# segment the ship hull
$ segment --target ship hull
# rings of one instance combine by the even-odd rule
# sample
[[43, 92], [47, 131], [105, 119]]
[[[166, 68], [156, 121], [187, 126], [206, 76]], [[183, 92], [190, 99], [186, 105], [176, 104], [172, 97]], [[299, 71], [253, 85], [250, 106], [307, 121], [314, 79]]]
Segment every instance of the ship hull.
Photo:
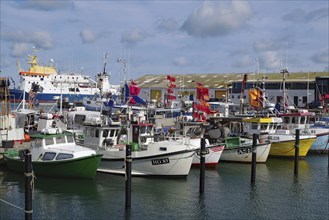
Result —
[[[69, 100], [70, 102], [81, 101], [85, 98], [89, 98], [94, 96], [94, 94], [83, 94], [79, 93], [73, 94], [75, 93], [70, 94], [66, 93], [65, 94], [55, 93], [37, 93], [36, 95], [36, 99], [38, 102], [39, 103], [54, 103], [58, 97], [62, 97]], [[23, 90], [13, 89], [11, 89], [10, 92], [10, 101], [13, 102], [21, 102], [23, 99]], [[25, 94], [25, 100], [29, 100], [29, 95], [26, 91]]]

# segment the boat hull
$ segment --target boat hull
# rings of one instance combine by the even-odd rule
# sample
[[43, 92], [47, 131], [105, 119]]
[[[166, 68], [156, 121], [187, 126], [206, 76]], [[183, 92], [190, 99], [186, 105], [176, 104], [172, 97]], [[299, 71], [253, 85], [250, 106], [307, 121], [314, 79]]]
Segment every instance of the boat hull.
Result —
[[[205, 166], [211, 168], [211, 167], [215, 167], [219, 162], [219, 160], [222, 154], [224, 149], [224, 145], [216, 145], [212, 146], [206, 147], [205, 164]], [[197, 150], [193, 158], [192, 165], [193, 166], [200, 166], [200, 150]]]
[[[90, 93], [90, 94], [75, 93], [70, 94], [66, 93], [65, 94], [55, 93], [37, 93], [36, 95], [36, 99], [37, 99], [39, 103], [52, 103], [56, 102], [55, 97], [63, 97], [68, 98], [68, 100], [72, 102], [77, 101], [81, 101], [85, 98], [89, 98], [94, 97], [94, 94]], [[10, 101], [13, 102], [21, 102], [23, 98], [23, 90], [15, 89], [11, 89], [10, 92]], [[25, 100], [29, 100], [29, 95], [26, 91], [25, 94]]]
[[[241, 146], [225, 148], [220, 158], [220, 161], [234, 162], [251, 163], [252, 161], [252, 145], [248, 145], [250, 146]], [[256, 153], [256, 162], [259, 163], [265, 163], [267, 160], [271, 147], [271, 143], [264, 143], [262, 144], [257, 144]]]
[[[92, 155], [90, 156], [73, 159], [57, 161], [33, 161], [32, 166], [35, 176], [61, 177], [62, 178], [86, 178], [91, 179], [95, 177], [98, 166], [99, 166], [102, 155], [96, 154], [98, 155]], [[25, 162], [18, 157], [18, 151], [16, 155], [12, 153], [5, 153], [4, 156], [5, 162], [9, 169], [17, 172], [21, 172], [21, 173], [25, 172]]]
[[[192, 163], [193, 156], [195, 152], [194, 150], [187, 150], [183, 151], [173, 152], [166, 154], [155, 155], [145, 156], [138, 156], [132, 152], [132, 176], [153, 177], [178, 178], [186, 178], [189, 173]], [[104, 156], [101, 161], [100, 165], [97, 171], [107, 173], [114, 174], [125, 175], [125, 158], [121, 156], [122, 157], [115, 157], [111, 156], [104, 151]]]
[[316, 126], [311, 126], [309, 129], [310, 133], [316, 135], [317, 138], [316, 139], [311, 146], [310, 150], [309, 151], [310, 153], [319, 154], [324, 153], [328, 153], [329, 143], [329, 128], [327, 125], [322, 127]]
[[[284, 157], [294, 157], [295, 155], [295, 141], [293, 138], [289, 138], [291, 139], [280, 141], [273, 141], [269, 155], [271, 156]], [[311, 146], [316, 139], [316, 137], [306, 137], [304, 138], [300, 137], [299, 148], [299, 156], [304, 158], [307, 154]]]
[[328, 153], [329, 147], [329, 134], [327, 134], [325, 135], [317, 136], [316, 140], [315, 140], [311, 146], [310, 150], [308, 151], [311, 153]]

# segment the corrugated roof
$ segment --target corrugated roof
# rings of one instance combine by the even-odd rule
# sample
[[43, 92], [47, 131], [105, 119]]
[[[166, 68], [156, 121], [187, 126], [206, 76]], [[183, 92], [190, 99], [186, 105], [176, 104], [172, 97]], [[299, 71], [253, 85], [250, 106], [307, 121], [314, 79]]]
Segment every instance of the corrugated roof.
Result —
[[[210, 88], [222, 88], [229, 84], [233, 82], [241, 82], [245, 73], [231, 73], [229, 74], [178, 74], [170, 75], [175, 77], [176, 81], [175, 83], [177, 88], [195, 88], [197, 82], [201, 83], [204, 86]], [[141, 88], [163, 88], [168, 85], [167, 74], [148, 74], [134, 80]], [[329, 77], [329, 72], [298, 72], [296, 73], [290, 73], [285, 75], [286, 82], [300, 81], [308, 81], [306, 80], [314, 81], [316, 77]], [[248, 81], [262, 81], [264, 76], [266, 82], [275, 82], [282, 81], [282, 73], [261, 73], [257, 74], [255, 73], [247, 74]]]

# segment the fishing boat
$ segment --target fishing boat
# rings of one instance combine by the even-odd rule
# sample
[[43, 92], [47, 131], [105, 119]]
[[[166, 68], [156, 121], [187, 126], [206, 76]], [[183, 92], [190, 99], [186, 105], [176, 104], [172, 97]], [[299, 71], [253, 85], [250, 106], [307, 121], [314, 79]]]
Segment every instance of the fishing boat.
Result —
[[9, 98], [10, 100], [10, 92], [9, 85], [10, 87], [9, 79], [5, 77], [0, 77], [0, 86], [1, 84], [0, 91], [1, 110], [0, 117], [0, 144], [5, 148], [10, 145], [13, 145], [14, 142], [23, 142], [25, 139], [24, 128], [24, 124], [22, 123], [23, 124], [18, 123], [17, 115], [16, 114], [11, 112]]
[[[210, 125], [205, 135], [211, 142], [215, 141], [217, 142], [221, 141], [225, 147], [223, 152], [220, 158], [220, 161], [249, 163], [252, 162], [253, 141], [249, 133], [243, 130], [243, 120], [247, 120], [242, 117], [236, 117], [232, 116], [228, 117], [222, 117], [214, 116], [208, 118]], [[266, 163], [271, 147], [271, 142], [265, 139], [261, 139], [257, 140], [256, 147], [256, 163]], [[259, 131], [256, 132], [259, 134]], [[264, 134], [264, 132], [261, 133]]]
[[314, 123], [310, 124], [309, 129], [308, 129], [311, 134], [316, 135], [316, 139], [311, 146], [310, 150], [308, 151], [311, 153], [328, 153], [329, 147], [329, 118], [328, 116], [324, 116], [317, 119]]
[[[252, 162], [252, 158], [253, 144], [252, 139], [247, 138], [235, 137], [227, 137], [224, 139], [225, 147], [222, 156], [220, 157], [220, 161], [235, 162], [247, 163], [251, 163]], [[267, 160], [271, 147], [271, 143], [267, 141], [261, 143], [257, 142], [256, 145], [256, 162], [259, 163], [265, 163]]]
[[141, 113], [133, 113], [128, 109], [127, 115], [122, 115], [120, 121], [114, 121], [107, 115], [102, 116], [103, 120], [101, 124], [95, 123], [97, 120], [85, 121], [84, 134], [84, 146], [91, 148], [104, 155], [97, 171], [106, 173], [124, 175], [125, 173], [125, 163], [126, 145], [130, 144], [132, 148], [131, 156], [132, 156], [132, 176], [153, 177], [178, 178], [186, 178], [189, 173], [192, 163], [193, 156], [195, 153], [195, 148], [191, 146], [189, 137], [169, 137], [155, 129], [155, 125], [146, 121]]
[[20, 88], [15, 88], [10, 90], [11, 96], [11, 102], [21, 102], [24, 96], [28, 100], [31, 105], [36, 105], [40, 103], [54, 103], [58, 97], [62, 97], [62, 100], [80, 101], [85, 97], [90, 97], [100, 93], [100, 87], [103, 93], [112, 92], [116, 92], [116, 87], [109, 84], [109, 75], [106, 73], [100, 73], [96, 75], [96, 81], [89, 76], [79, 73], [60, 73], [53, 64], [53, 59], [50, 60], [50, 64], [46, 66], [38, 64], [37, 50], [34, 50], [34, 55], [28, 55], [28, 63], [30, 67], [28, 71], [25, 71], [19, 67], [20, 83]]
[[311, 146], [316, 139], [316, 136], [309, 133], [308, 127], [308, 123], [309, 117], [314, 115], [306, 110], [297, 110], [295, 111], [291, 111], [284, 113], [279, 113], [278, 116], [282, 118], [283, 121], [280, 127], [279, 126], [275, 133], [269, 134], [269, 139], [272, 143], [270, 154], [270, 156], [289, 157], [294, 157], [295, 151], [296, 129], [300, 129], [299, 144], [299, 156], [304, 157], [306, 156]]
[[195, 148], [196, 152], [193, 157], [192, 166], [200, 166], [201, 162], [201, 138], [205, 139], [205, 150], [206, 148], [205, 157], [205, 166], [208, 168], [213, 168], [217, 166], [220, 158], [223, 152], [225, 146], [226, 145], [220, 142], [216, 142], [210, 143], [210, 141], [206, 138], [204, 138], [204, 131], [205, 124], [201, 122], [185, 121], [184, 117], [180, 117], [176, 124], [180, 127], [177, 129], [172, 128], [167, 131], [169, 135], [173, 135], [178, 138], [180, 135], [189, 137], [191, 146]]
[[[102, 156], [101, 154], [97, 154], [95, 151], [88, 148], [76, 145], [72, 134], [68, 133], [63, 133], [61, 129], [53, 129], [45, 129], [39, 134], [31, 135], [31, 138], [34, 139], [33, 143], [30, 149], [32, 160], [32, 166], [36, 176], [62, 177], [63, 178], [94, 178]], [[19, 172], [24, 172], [25, 170], [24, 154], [26, 153], [26, 150], [22, 151], [15, 149], [5, 151], [4, 158], [7, 165], [11, 170]]]

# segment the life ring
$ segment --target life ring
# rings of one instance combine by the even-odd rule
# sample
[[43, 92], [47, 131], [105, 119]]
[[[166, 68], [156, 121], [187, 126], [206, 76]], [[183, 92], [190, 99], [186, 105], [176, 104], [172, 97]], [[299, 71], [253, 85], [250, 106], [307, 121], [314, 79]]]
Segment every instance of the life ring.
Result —
[[25, 142], [29, 142], [30, 140], [30, 136], [28, 134], [24, 134], [24, 140]]

